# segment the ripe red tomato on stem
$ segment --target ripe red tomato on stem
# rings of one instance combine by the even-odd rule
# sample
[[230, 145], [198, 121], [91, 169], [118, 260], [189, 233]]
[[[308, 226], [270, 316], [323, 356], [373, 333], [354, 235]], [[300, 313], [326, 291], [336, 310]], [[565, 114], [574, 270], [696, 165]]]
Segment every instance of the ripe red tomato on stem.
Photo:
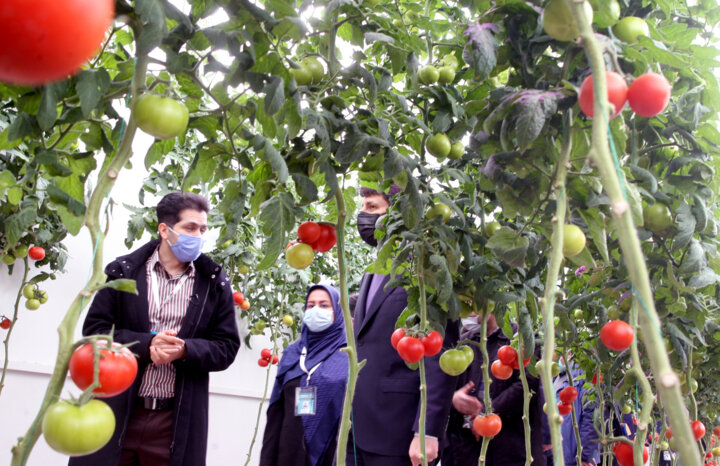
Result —
[[[620, 466], [634, 466], [633, 450], [633, 446], [631, 444], [620, 442], [616, 443], [613, 449], [613, 453]], [[649, 452], [647, 447], [643, 447], [643, 463], [647, 462], [649, 456]]]
[[239, 291], [237, 291], [233, 293], [233, 299], [235, 304], [238, 305], [242, 304], [243, 300], [245, 299], [243, 293]]
[[395, 330], [391, 336], [391, 344], [393, 348], [397, 350], [397, 345], [400, 340], [405, 337], [405, 329], [403, 328], [399, 328]]
[[312, 245], [314, 243], [319, 239], [321, 232], [321, 227], [316, 223], [311, 221], [307, 221], [302, 223], [298, 228], [297, 236], [300, 242]]
[[504, 364], [508, 366], [512, 366], [513, 364], [517, 363], [518, 357], [517, 351], [509, 345], [502, 345], [498, 350], [497, 355], [498, 359]]
[[271, 359], [272, 355], [271, 349], [265, 348], [261, 350], [261, 356], [262, 358], [267, 360]]
[[[138, 369], [137, 360], [128, 348], [118, 349], [121, 345], [114, 342], [111, 350], [107, 343], [99, 340], [97, 344], [100, 352], [99, 364], [99, 380], [100, 386], [94, 389], [93, 393], [98, 397], [111, 397], [122, 393], [134, 382]], [[69, 370], [72, 380], [80, 389], [85, 390], [93, 383], [94, 367], [94, 355], [92, 343], [86, 343], [75, 350], [70, 359]]]
[[0, 14], [0, 81], [25, 85], [40, 85], [63, 79], [76, 72], [99, 50], [114, 17], [114, 0], [69, 0], [49, 2], [45, 0], [3, 0]]
[[35, 261], [43, 260], [46, 254], [44, 248], [37, 246], [33, 246], [28, 250], [28, 254], [29, 258]]
[[562, 402], [557, 404], [557, 406], [559, 414], [564, 416], [570, 414], [572, 411], [573, 404], [567, 404]]
[[437, 354], [441, 351], [443, 343], [443, 338], [439, 331], [432, 330], [429, 334], [425, 336], [421, 339], [424, 349], [424, 355], [429, 357], [433, 356]]
[[562, 403], [569, 404], [573, 403], [577, 399], [578, 393], [577, 388], [569, 386], [562, 389], [558, 395], [558, 397]]
[[397, 343], [397, 351], [399, 355], [405, 362], [412, 363], [420, 362], [424, 355], [424, 347], [421, 341], [415, 337], [405, 336]]
[[630, 325], [623, 321], [618, 320], [614, 320], [606, 323], [602, 328], [600, 334], [601, 340], [606, 347], [614, 351], [623, 351], [630, 347], [634, 338], [634, 331]]
[[713, 428], [713, 433], [716, 437], [720, 437], [720, 426], [717, 426]]
[[316, 242], [312, 245], [314, 250], [318, 252], [327, 252], [335, 246], [337, 240], [335, 227], [329, 224], [319, 224], [320, 229], [320, 233], [319, 237]]
[[654, 73], [646, 73], [636, 78], [630, 86], [627, 94], [628, 102], [632, 110], [639, 115], [645, 117], [652, 117], [657, 115], [665, 109], [669, 102], [671, 94], [671, 87], [668, 81], [663, 75]]
[[477, 416], [473, 421], [473, 429], [480, 437], [493, 437], [501, 431], [502, 427], [502, 422], [500, 417], [496, 414], [491, 414], [486, 416]]
[[0, 321], [0, 328], [4, 329], [6, 330], [10, 328], [11, 324], [11, 320], [8, 319], [4, 317]]
[[[612, 71], [606, 71], [606, 79], [608, 94], [608, 100], [614, 107], [614, 111], [610, 114], [610, 119], [615, 118], [623, 109], [627, 100], [628, 87], [622, 76]], [[594, 82], [593, 77], [591, 74], [582, 82], [578, 99], [580, 107], [583, 113], [591, 119], [594, 115]]]
[[509, 365], [504, 364], [501, 360], [498, 359], [493, 362], [491, 366], [491, 371], [494, 377], [500, 380], [507, 380], [512, 376], [513, 372], [513, 367]]
[[272, 357], [271, 363], [273, 364], [277, 364], [279, 360], [279, 356], [277, 354], [273, 354]]
[[258, 359], [258, 365], [261, 367], [266, 367], [270, 364], [270, 360], [268, 359], [267, 359], [262, 358]]
[[701, 421], [697, 420], [691, 423], [691, 429], [693, 433], [693, 435], [696, 441], [697, 441], [704, 437], [706, 432], [706, 429], [704, 425]]

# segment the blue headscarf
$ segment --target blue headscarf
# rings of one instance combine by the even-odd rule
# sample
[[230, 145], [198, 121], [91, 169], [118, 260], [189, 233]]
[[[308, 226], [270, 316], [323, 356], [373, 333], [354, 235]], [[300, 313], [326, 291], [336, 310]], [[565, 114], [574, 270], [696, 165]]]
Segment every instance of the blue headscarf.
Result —
[[286, 348], [279, 363], [275, 382], [270, 401], [271, 405], [279, 400], [285, 384], [291, 380], [301, 376], [301, 387], [306, 385], [307, 375], [301, 368], [299, 362], [303, 347], [307, 348], [305, 365], [308, 370], [322, 362], [311, 378], [311, 386], [317, 386], [316, 414], [312, 416], [302, 416], [305, 440], [311, 464], [316, 465], [322, 461], [330, 444], [337, 434], [339, 422], [341, 416], [349, 365], [347, 356], [339, 350], [347, 346], [343, 314], [339, 303], [340, 293], [334, 287], [326, 285], [313, 285], [308, 290], [305, 300], [314, 289], [326, 290], [330, 296], [334, 311], [334, 320], [330, 327], [320, 332], [312, 332], [303, 324], [300, 338]]

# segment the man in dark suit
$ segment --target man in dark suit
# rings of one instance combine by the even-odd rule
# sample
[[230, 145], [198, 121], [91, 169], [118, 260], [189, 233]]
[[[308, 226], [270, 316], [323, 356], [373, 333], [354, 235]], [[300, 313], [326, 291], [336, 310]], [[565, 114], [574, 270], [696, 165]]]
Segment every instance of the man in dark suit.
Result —
[[[391, 344], [391, 336], [398, 318], [407, 306], [407, 292], [402, 288], [385, 288], [391, 277], [379, 274], [365, 274], [362, 280], [354, 314], [354, 331], [357, 341], [358, 361], [366, 360], [366, 364], [360, 372], [353, 402], [352, 423], [352, 435], [348, 443], [347, 466], [396, 466], [421, 464], [418, 421], [420, 409], [420, 374], [408, 368]], [[440, 371], [437, 356], [425, 358], [427, 377], [428, 398], [426, 422], [426, 454], [430, 463], [438, 457], [438, 440], [444, 435], [456, 379]], [[374, 236], [375, 224], [380, 216], [385, 214], [389, 206], [389, 197], [401, 190], [394, 184], [387, 195], [363, 187], [360, 192], [363, 199], [362, 208], [358, 218], [358, 230], [364, 241], [373, 246], [378, 246]], [[445, 346], [453, 345], [458, 339], [458, 326], [451, 322], [446, 331]]]

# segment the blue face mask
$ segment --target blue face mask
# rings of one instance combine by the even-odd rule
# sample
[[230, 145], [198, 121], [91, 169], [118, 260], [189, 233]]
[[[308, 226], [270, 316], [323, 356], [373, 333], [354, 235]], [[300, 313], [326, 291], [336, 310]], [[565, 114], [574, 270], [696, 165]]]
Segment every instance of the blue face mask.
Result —
[[333, 321], [334, 310], [331, 308], [326, 309], [316, 306], [305, 311], [303, 321], [310, 331], [316, 332], [320, 332], [329, 328]]
[[198, 258], [204, 245], [204, 238], [185, 234], [179, 234], [169, 227], [167, 228], [178, 236], [176, 244], [171, 244], [168, 239], [168, 243], [173, 253], [179, 261], [185, 263], [194, 261]]

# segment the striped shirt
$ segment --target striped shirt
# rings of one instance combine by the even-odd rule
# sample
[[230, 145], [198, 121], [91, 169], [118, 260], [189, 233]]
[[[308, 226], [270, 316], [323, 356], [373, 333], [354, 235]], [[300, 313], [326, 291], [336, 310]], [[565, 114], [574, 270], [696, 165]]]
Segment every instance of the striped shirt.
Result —
[[[193, 263], [182, 273], [171, 277], [165, 268], [159, 260], [159, 247], [146, 263], [146, 273], [150, 330], [157, 333], [168, 330], [178, 332], [182, 325], [193, 290], [195, 278], [195, 268]], [[171, 364], [157, 365], [151, 362], [145, 370], [139, 391], [139, 397], [170, 398], [174, 397], [175, 367]], [[151, 274], [155, 274], [161, 306], [155, 301], [153, 289], [153, 282]], [[179, 290], [173, 291], [187, 273], [187, 277]]]

